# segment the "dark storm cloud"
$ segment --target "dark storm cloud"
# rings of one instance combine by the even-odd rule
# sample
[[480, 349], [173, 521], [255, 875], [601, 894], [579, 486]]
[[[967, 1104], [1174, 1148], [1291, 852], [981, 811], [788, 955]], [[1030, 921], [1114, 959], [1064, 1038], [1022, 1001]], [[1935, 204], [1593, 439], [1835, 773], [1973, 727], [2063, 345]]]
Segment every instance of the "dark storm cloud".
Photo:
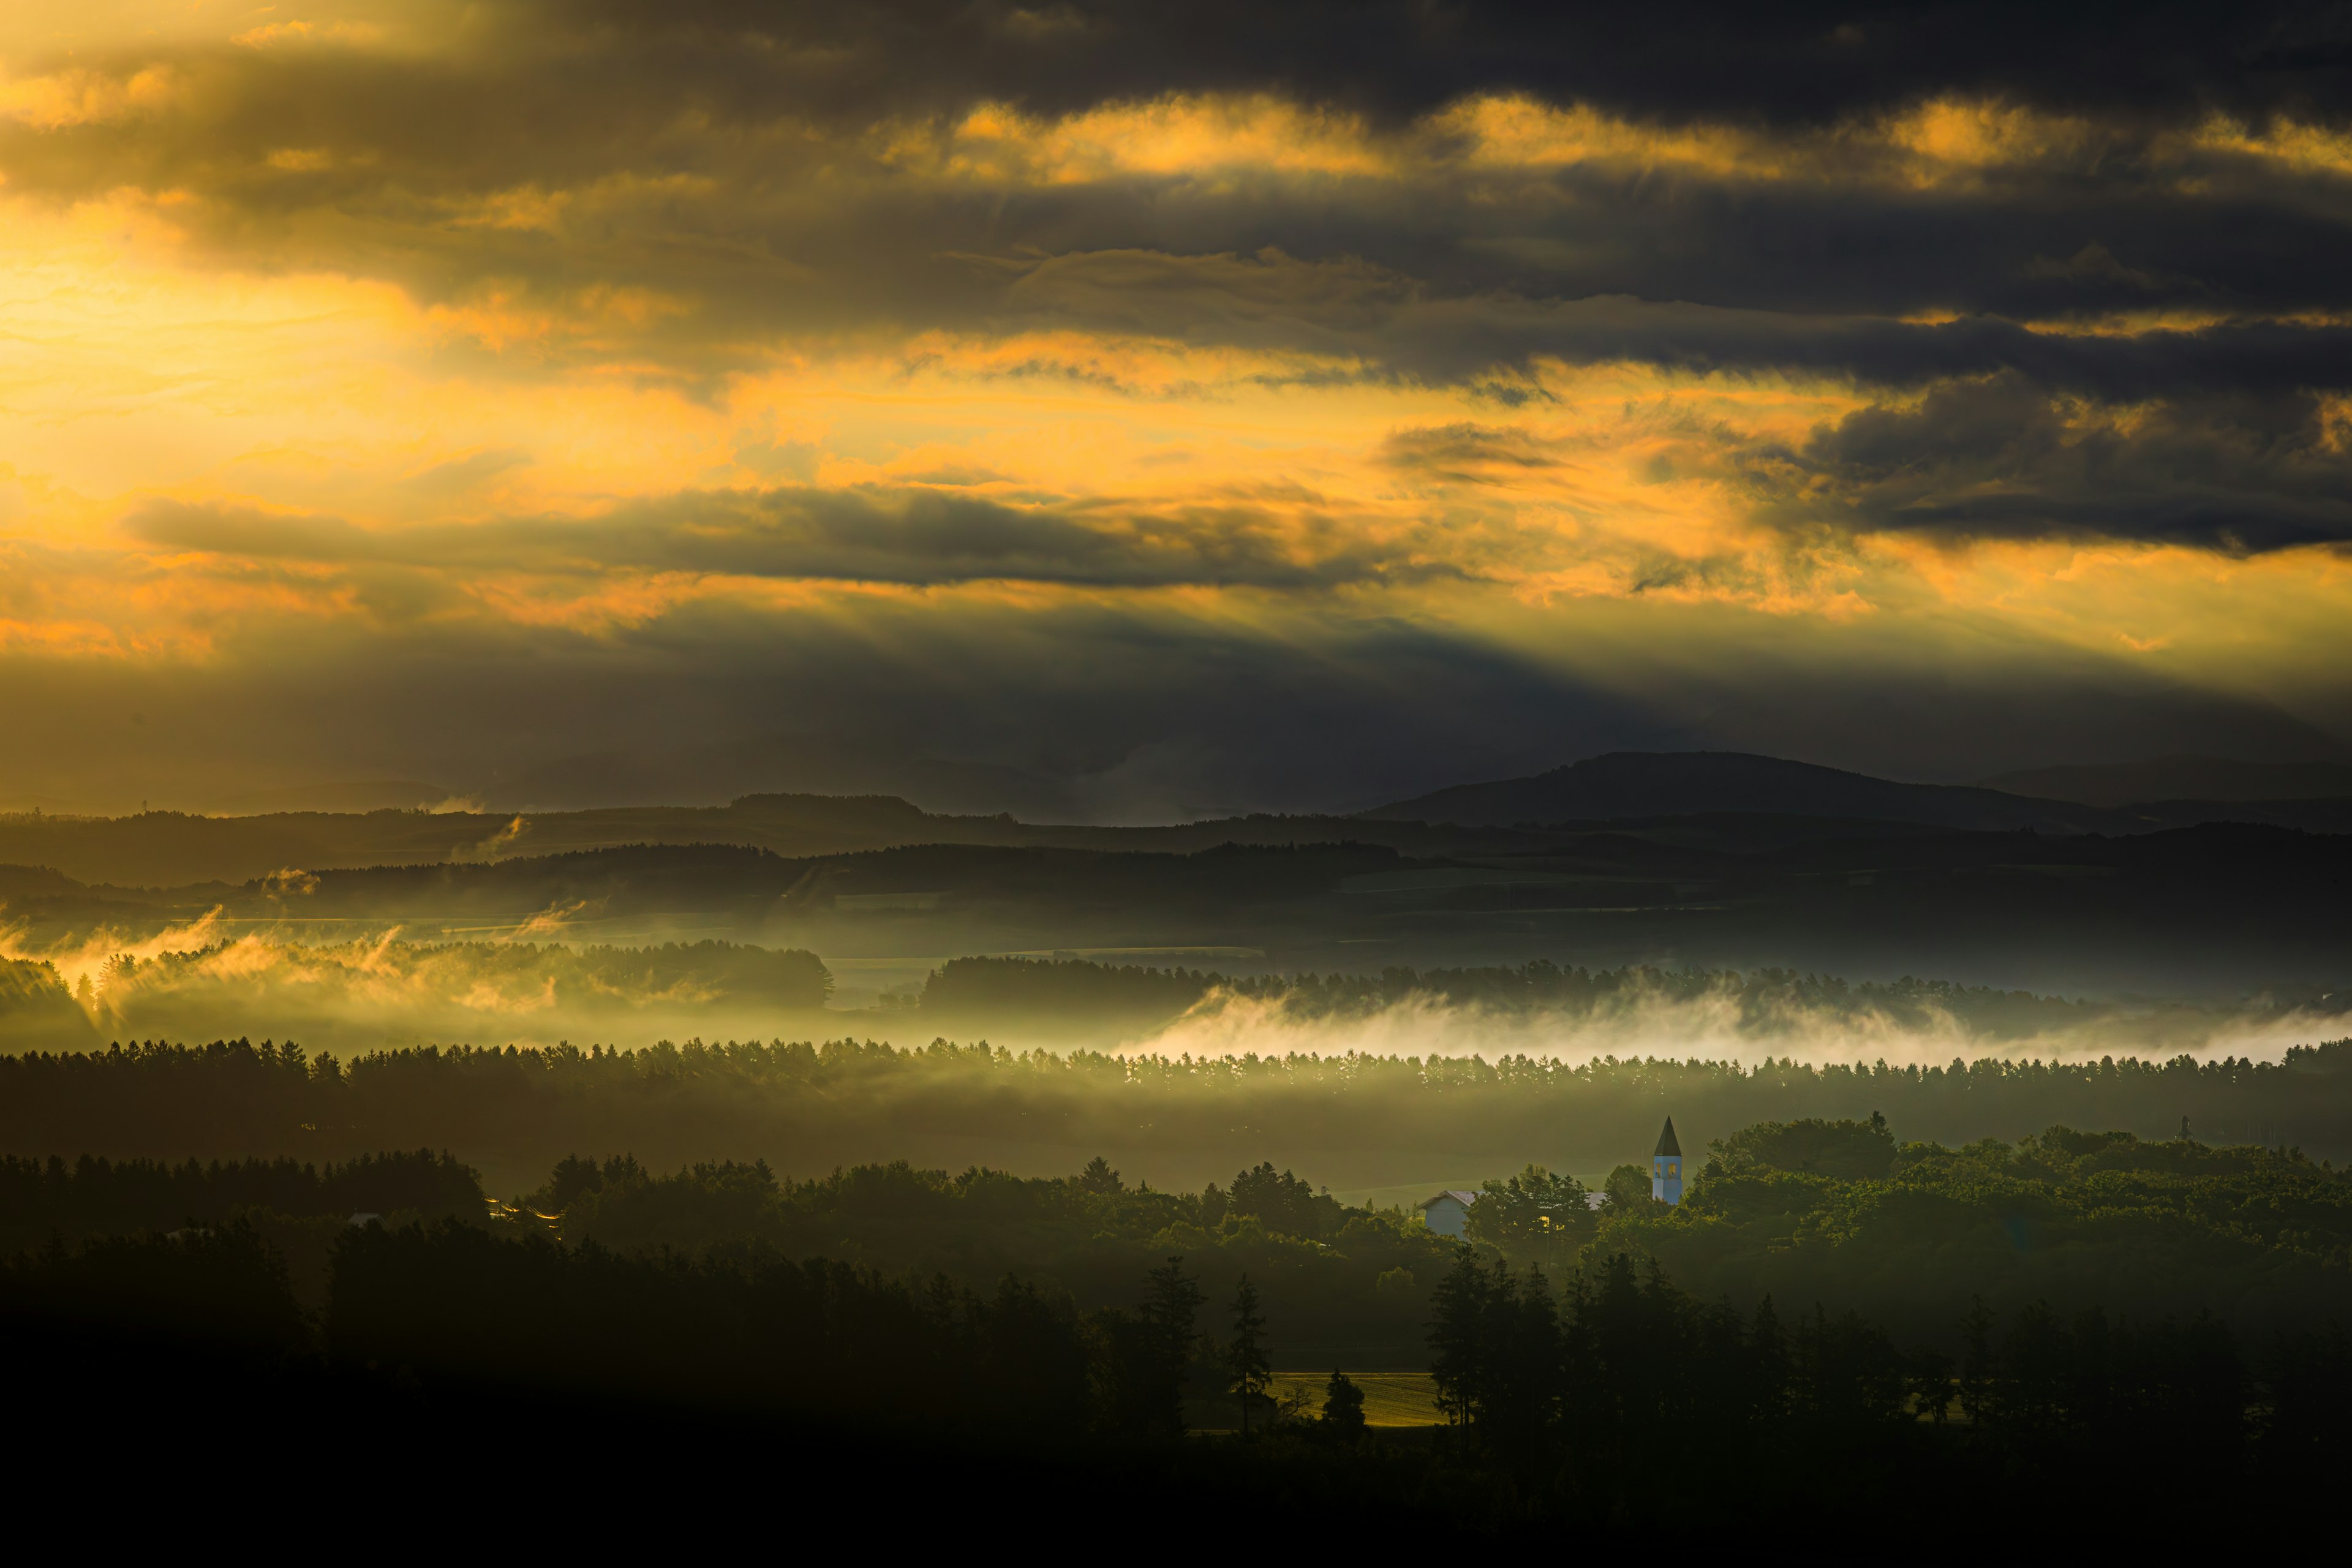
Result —
[[[128, 46], [70, 64], [118, 85], [155, 66], [172, 86], [148, 107], [58, 121], [0, 119], [0, 167], [12, 195], [68, 202], [125, 189], [171, 196], [171, 220], [235, 267], [383, 276], [435, 305], [503, 300], [557, 322], [532, 348], [532, 367], [620, 362], [709, 389], [792, 347], [901, 345], [913, 333], [1072, 330], [1296, 356], [1258, 380], [1424, 382], [1536, 400], [1542, 367], [1630, 361], [1681, 372], [1827, 378], [1927, 397], [1923, 412], [1865, 415], [1794, 459], [1832, 482], [1843, 526], [2006, 534], [2100, 532], [2251, 549], [2344, 538], [2342, 478], [2316, 395], [2352, 384], [2352, 160], [2275, 157], [2192, 134], [2213, 120], [2340, 134], [2352, 123], [2352, 11], [2343, 6], [1664, 6], [1389, 3], [832, 4], [803, 0], [489, 0], [449, 40], [404, 48]], [[922, 584], [1001, 578], [1073, 584], [1333, 585], [1429, 571], [1402, 552], [1355, 544], [1302, 555], [1281, 526], [1242, 506], [1140, 517], [961, 497], [780, 493], [657, 504], [603, 519], [390, 536], [308, 521], [146, 520], [152, 539], [290, 559], [342, 552], [386, 569], [472, 558]], [[1033, 130], [1058, 116], [1188, 94], [1253, 95], [1355, 113], [1403, 151], [1373, 174], [1108, 169], [1066, 178], [972, 173], [940, 151], [976, 106], [1005, 105]], [[1686, 159], [1643, 150], [1497, 169], [1471, 159], [1444, 111], [1480, 94], [1510, 94], [1617, 115], [1632, 140], [1711, 126], [1732, 150]], [[2043, 116], [2016, 147], [1919, 179], [1885, 145], [1839, 138], [1946, 99]], [[2129, 436], [2068, 435], [2064, 399], [2143, 409]], [[1936, 422], [1988, 396], [2011, 412], [1962, 453]], [[415, 495], [458, 489], [508, 458], [410, 481]], [[2125, 311], [2156, 325], [2059, 333]]]
[[[1828, 374], [1872, 385], [1905, 386], [2010, 372], [2051, 389], [2115, 401], [2141, 401], [2231, 386], [2257, 395], [2352, 386], [2352, 327], [2249, 322], [2112, 335], [2040, 332], [1998, 318], [1978, 317], [1935, 323], [1652, 302], [1624, 296], [1552, 301], [1483, 297], [1448, 300], [1400, 300], [1390, 310], [1374, 310], [1359, 298], [1334, 309], [1340, 321], [1318, 321], [1320, 295], [1302, 279], [1294, 301], [1277, 302], [1228, 280], [1258, 264], [1217, 257], [1198, 264], [1221, 282], [1202, 291], [1201, 321], [1213, 297], [1225, 305], [1220, 335], [1257, 347], [1358, 348], [1383, 365], [1442, 384], [1549, 358], [1577, 365], [1629, 361], [1685, 371]], [[1133, 281], [1148, 270], [1121, 257], [1111, 277]], [[1188, 272], [1195, 263], [1159, 258], [1150, 271]], [[1061, 264], [1065, 276], [1083, 276], [1095, 258], [1073, 258]], [[1039, 313], [1075, 322], [1094, 312], [1074, 308], [1066, 318], [1040, 303]], [[1120, 286], [1104, 285], [1104, 314]]]
[[845, 118], [985, 98], [1015, 100], [1049, 112], [1169, 91], [1287, 91], [1402, 120], [1475, 91], [1511, 90], [1596, 102], [1633, 115], [1809, 123], [1943, 91], [2000, 96], [2040, 105], [2158, 117], [2343, 105], [2352, 76], [2352, 21], [2338, 5], [1927, 5], [1562, 4], [1550, 0], [1209, 0], [1175, 6], [1147, 0], [1074, 0], [1027, 5], [930, 0], [846, 6], [818, 0], [593, 0], [530, 9], [559, 28], [590, 16], [640, 48], [706, 69], [712, 54], [732, 54], [737, 68], [703, 77], [718, 102], [743, 108], [782, 76], [825, 112]]
[[[231, 47], [159, 55], [181, 82], [170, 109], [122, 121], [0, 129], [0, 160], [16, 189], [68, 196], [128, 186], [201, 197], [185, 219], [217, 244], [269, 266], [343, 265], [386, 271], [434, 299], [457, 298], [489, 279], [551, 290], [593, 283], [661, 290], [686, 303], [659, 331], [671, 353], [722, 361], [758, 333], [826, 331], [866, 322], [982, 326], [1033, 306], [1037, 268], [994, 271], [955, 259], [1163, 255], [1172, 261], [1263, 251], [1381, 268], [1416, 299], [1568, 300], [1610, 294], [1812, 314], [2034, 313], [2173, 304], [2251, 315], [2347, 303], [2347, 198], [2341, 179], [2290, 180], [2203, 153], [2191, 193], [2147, 162], [2149, 136], [2217, 112], [2342, 123], [2348, 24], [2341, 11], [2193, 9], [2130, 17], [2052, 7], [1905, 9], [1319, 5], [1247, 6], [549, 3], [509, 0], [443, 53]], [[1192, 191], [1167, 179], [1120, 178], [1008, 191], [860, 177], [861, 137], [887, 120], [944, 127], [984, 100], [1045, 115], [1192, 91], [1256, 91], [1408, 117], [1483, 91], [1599, 106], [1648, 127], [1699, 120], [1771, 135], [1960, 93], [2094, 118], [2095, 159], [1996, 171], [1963, 188], [1911, 192], [1601, 163], [1509, 177], [1445, 169], [1319, 193], [1248, 178]], [[1248, 335], [1260, 290], [1198, 270], [1195, 289], [1077, 303], [1072, 279], [1046, 290], [1081, 319], [1150, 331]], [[465, 207], [521, 187], [575, 197], [561, 237]], [[1344, 286], [1298, 320], [1298, 342], [1338, 332], [1365, 302]], [[127, 52], [90, 68], [126, 79], [152, 56]]]
[[[544, 82], [547, 103], [491, 80], [445, 80], [417, 62], [343, 62], [272, 79], [260, 105], [247, 105], [254, 63], [232, 59], [216, 103], [201, 91], [170, 128], [0, 126], [0, 163], [16, 190], [70, 198], [125, 187], [196, 195], [174, 217], [244, 265], [380, 270], [432, 301], [461, 302], [493, 286], [562, 310], [585, 289], [643, 290], [671, 304], [635, 330], [599, 323], [582, 352], [605, 352], [619, 338], [662, 360], [714, 369], [762, 363], [778, 336], [852, 341], [880, 331], [1002, 330], [1038, 322], [1364, 358], [1391, 373], [1445, 381], [1545, 353], [1573, 360], [1612, 353], [1696, 367], [1770, 359], [1877, 380], [1906, 380], [2007, 364], [2080, 376], [2149, 373], [2184, 353], [2171, 339], [2140, 352], [2038, 342], [2013, 320], [2173, 310], [2229, 321], [2352, 309], [2352, 181], [2325, 178], [2317, 195], [2239, 171], [2163, 184], [2028, 170], [2002, 187], [1897, 192], [1794, 180], [1757, 184], [1720, 172], [1574, 170], [1471, 176], [1441, 169], [1306, 193], [1285, 182], [1241, 179], [1204, 190], [1134, 175], [1047, 188], [945, 185], [876, 172], [845, 180], [830, 149], [778, 132], [745, 140], [677, 127], [691, 99], [614, 104], [574, 81]], [[2341, 381], [2336, 344], [2246, 342], [2253, 324], [2183, 374], [2275, 373], [2289, 359]], [[553, 229], [514, 221], [514, 193], [548, 198]], [[1937, 332], [1905, 329], [1895, 318], [1927, 314], [1995, 319]], [[319, 168], [270, 163], [289, 145], [319, 154]], [[1635, 300], [1675, 312], [1644, 324]], [[2140, 364], [2105, 373], [2091, 358]]]
[[1937, 389], [1912, 408], [1868, 408], [1819, 432], [1801, 450], [1750, 453], [1768, 516], [1790, 522], [1832, 521], [1856, 530], [1916, 531], [1959, 537], [2100, 536], [2187, 543], [2238, 553], [2352, 541], [2352, 452], [2319, 399], [2294, 392], [2221, 392], [2125, 412], [2053, 401], [2032, 380], [2015, 374]]
[[1294, 516], [1245, 503], [1185, 505], [1159, 514], [1102, 503], [1017, 506], [920, 489], [845, 490], [789, 488], [762, 491], [696, 492], [625, 505], [597, 519], [546, 518], [368, 530], [336, 518], [173, 502], [149, 503], [125, 523], [134, 539], [172, 551], [199, 551], [247, 562], [432, 573], [570, 574], [667, 573], [924, 585], [993, 581], [1129, 588], [1201, 585], [1300, 590], [1463, 575], [1465, 566], [1422, 560], [1410, 539], [1382, 545], [1335, 530], [1297, 530]]
[[1499, 471], [1506, 473], [1557, 468], [1562, 459], [1540, 439], [1514, 426], [1489, 426], [1466, 422], [1394, 433], [1383, 442], [1381, 457], [1390, 467], [1428, 479], [1451, 482], [1484, 482]]

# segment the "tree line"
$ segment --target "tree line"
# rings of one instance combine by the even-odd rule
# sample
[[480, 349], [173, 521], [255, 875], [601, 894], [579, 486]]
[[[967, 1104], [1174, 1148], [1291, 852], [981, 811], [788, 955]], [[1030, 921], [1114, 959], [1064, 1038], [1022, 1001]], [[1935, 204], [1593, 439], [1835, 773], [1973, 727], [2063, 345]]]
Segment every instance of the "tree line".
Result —
[[2062, 1500], [2082, 1510], [2114, 1508], [2122, 1497], [2160, 1500], [2176, 1524], [2221, 1522], [2256, 1493], [2282, 1501], [2324, 1479], [2352, 1450], [2338, 1415], [2352, 1388], [2352, 1342], [2339, 1324], [2275, 1341], [2252, 1363], [2218, 1319], [2132, 1321], [2095, 1307], [2068, 1318], [2035, 1302], [2003, 1319], [1978, 1302], [1954, 1328], [1961, 1349], [1904, 1348], [1876, 1322], [1817, 1308], [1785, 1316], [1769, 1295], [1743, 1312], [1726, 1299], [1707, 1303], [1622, 1253], [1607, 1256], [1553, 1289], [1538, 1267], [1519, 1271], [1465, 1248], [1437, 1290], [1431, 1332], [1433, 1376], [1448, 1418], [1468, 1447], [1530, 1507], [1609, 1520], [1675, 1519], [1689, 1528], [1730, 1524], [1800, 1502], [1813, 1513], [1876, 1512], [1907, 1493], [1926, 1519], [1945, 1516], [1976, 1488], [1999, 1489], [2017, 1515], [2032, 1518]]
[[480, 1226], [450, 1220], [349, 1228], [333, 1246], [327, 1301], [313, 1314], [299, 1308], [283, 1259], [257, 1228], [243, 1223], [163, 1236], [91, 1237], [78, 1247], [57, 1241], [0, 1267], [0, 1315], [16, 1332], [101, 1332], [247, 1355], [264, 1364], [310, 1358], [446, 1390], [503, 1386], [652, 1405], [784, 1409], [845, 1422], [940, 1425], [1006, 1436], [1098, 1434], [1143, 1439], [1180, 1435], [1195, 1361], [1214, 1364], [1199, 1334], [1200, 1285], [1175, 1258], [1149, 1270], [1133, 1302], [1081, 1312], [1068, 1298], [1005, 1276], [992, 1289], [751, 1247], [724, 1257], [627, 1256], [591, 1244], [574, 1248], [542, 1235], [499, 1236]]
[[394, 1225], [450, 1216], [499, 1236], [539, 1235], [616, 1254], [704, 1258], [761, 1248], [782, 1256], [848, 1258], [888, 1273], [989, 1279], [1013, 1274], [1091, 1309], [1118, 1303], [1131, 1277], [1173, 1250], [1193, 1255], [1195, 1272], [1219, 1290], [1247, 1271], [1281, 1285], [1277, 1326], [1291, 1342], [1389, 1359], [1412, 1355], [1426, 1286], [1442, 1269], [1445, 1245], [1412, 1215], [1346, 1206], [1265, 1161], [1188, 1194], [1129, 1183], [1102, 1158], [1070, 1178], [1032, 1178], [975, 1167], [955, 1175], [893, 1161], [795, 1181], [759, 1161], [705, 1161], [665, 1173], [629, 1155], [563, 1157], [533, 1190], [491, 1204], [476, 1172], [444, 1153], [383, 1153], [319, 1168], [286, 1160], [173, 1163], [96, 1158], [0, 1161], [0, 1255], [60, 1242], [245, 1223], [287, 1259], [298, 1296], [310, 1308], [325, 1300], [331, 1253], [354, 1212], [377, 1212]]
[[246, 1210], [304, 1218], [405, 1211], [482, 1216], [487, 1202], [477, 1173], [446, 1152], [421, 1151], [363, 1154], [342, 1163], [312, 1164], [286, 1158], [173, 1163], [85, 1155], [72, 1162], [0, 1156], [0, 1252], [36, 1245], [51, 1235], [135, 1234], [229, 1220]]
[[2017, 1061], [1993, 1058], [1932, 1065], [1674, 1060], [1286, 1054], [1210, 1058], [1012, 1050], [939, 1040], [913, 1048], [845, 1038], [822, 1042], [659, 1043], [646, 1049], [416, 1047], [369, 1051], [344, 1061], [285, 1042], [122, 1043], [100, 1050], [0, 1056], [0, 1148], [44, 1154], [238, 1157], [258, 1152], [326, 1161], [385, 1148], [456, 1147], [485, 1167], [541, 1169], [574, 1149], [627, 1150], [672, 1167], [723, 1148], [820, 1168], [903, 1153], [919, 1159], [989, 1138], [1058, 1147], [1076, 1161], [1100, 1150], [1195, 1184], [1271, 1156], [1293, 1164], [1346, 1151], [1367, 1184], [1434, 1173], [1465, 1149], [1496, 1149], [1559, 1169], [1603, 1170], [1647, 1152], [1665, 1114], [1701, 1141], [1759, 1122], [1886, 1116], [1913, 1136], [1960, 1146], [2058, 1124], [2172, 1136], [2183, 1120], [2208, 1143], [2300, 1145], [2316, 1157], [2352, 1158], [2352, 1040], [2291, 1048], [2281, 1061], [2112, 1058]]

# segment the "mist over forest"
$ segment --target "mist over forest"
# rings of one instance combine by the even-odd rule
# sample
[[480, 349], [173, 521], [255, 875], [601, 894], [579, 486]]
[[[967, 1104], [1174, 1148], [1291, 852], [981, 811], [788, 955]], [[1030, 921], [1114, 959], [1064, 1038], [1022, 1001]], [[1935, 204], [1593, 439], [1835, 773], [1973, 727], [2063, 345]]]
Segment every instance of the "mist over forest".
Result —
[[0, 20], [0, 1305], [16, 1533], [57, 1556], [346, 1546], [431, 1557], [674, 1556], [703, 1521], [751, 1513], [835, 1553], [1299, 1554], [2212, 1554], [2329, 1534], [2352, 1451], [2352, 12], [2339, 0], [2200, 7], [1139, 0], [8, 0]]
[[[1534, 1164], [1598, 1177], [1641, 1152], [1644, 1121], [1674, 1114], [1709, 1138], [1759, 1122], [1902, 1113], [1906, 1133], [1960, 1145], [2073, 1126], [2299, 1148], [2320, 1160], [2352, 1154], [2323, 1088], [2351, 1024], [2345, 837], [2255, 821], [2234, 802], [2189, 825], [2144, 810], [1881, 781], [1767, 759], [1623, 757], [1341, 818], [1253, 818], [1153, 829], [1034, 827], [1010, 817], [937, 818], [895, 800], [768, 796], [715, 809], [561, 813], [499, 822], [416, 811], [242, 817], [11, 818], [0, 829], [70, 864], [0, 869], [0, 1046], [32, 1061], [173, 1060], [209, 1040], [381, 1084], [400, 1062], [503, 1063], [525, 1101], [346, 1120], [340, 1111], [142, 1123], [20, 1116], [16, 1148], [44, 1156], [357, 1158], [389, 1147], [448, 1147], [506, 1188], [587, 1146], [672, 1167], [723, 1156], [798, 1173], [894, 1160], [1048, 1178], [1103, 1153], [1166, 1185], [1275, 1158], [1363, 1201], [1404, 1202]], [[1921, 1085], [2005, 1083], [2025, 1073], [2033, 1093], [1934, 1092]], [[174, 883], [243, 858], [266, 875]], [[1587, 819], [1497, 821], [1547, 802]], [[847, 1079], [824, 1062], [910, 1063]], [[1397, 1098], [1403, 1083], [1454, 1084], [1449, 1093]], [[1141, 1119], [1117, 1107], [1141, 1094], [1160, 1108]]]
[[[2352, 988], [2341, 984], [2343, 837], [2223, 808], [2200, 822], [2106, 817], [1704, 758], [1683, 770], [1684, 805], [1764, 780], [1772, 811], [1633, 816], [1674, 790], [1612, 796], [1615, 776], [1528, 784], [1617, 815], [1562, 823], [1261, 818], [1134, 831], [940, 820], [893, 802], [743, 802], [719, 812], [510, 818], [471, 845], [446, 814], [16, 822], [81, 872], [152, 862], [115, 880], [11, 868], [0, 953], [0, 1304], [16, 1322], [194, 1389], [212, 1376], [268, 1379], [261, 1405], [397, 1433], [420, 1407], [531, 1426], [565, 1401], [644, 1411], [699, 1440], [745, 1422], [760, 1452], [827, 1422], [888, 1453], [946, 1439], [1082, 1473], [1120, 1453], [1213, 1467], [1222, 1440], [1258, 1457], [1197, 1479], [1249, 1507], [1273, 1488], [1419, 1488], [1416, 1517], [1500, 1531], [1601, 1506], [1654, 1519], [1678, 1494], [1622, 1463], [1674, 1411], [1712, 1423], [1718, 1505], [1900, 1516], [1916, 1475], [2000, 1474], [2058, 1446], [2100, 1445], [2117, 1489], [2189, 1451], [2244, 1498], [2336, 1460], [2321, 1402], [2352, 1372]], [[723, 835], [783, 814], [835, 839]], [[267, 874], [173, 882], [244, 858]], [[428, 1403], [384, 1405], [383, 1367]], [[1476, 817], [1492, 789], [1428, 804]]]

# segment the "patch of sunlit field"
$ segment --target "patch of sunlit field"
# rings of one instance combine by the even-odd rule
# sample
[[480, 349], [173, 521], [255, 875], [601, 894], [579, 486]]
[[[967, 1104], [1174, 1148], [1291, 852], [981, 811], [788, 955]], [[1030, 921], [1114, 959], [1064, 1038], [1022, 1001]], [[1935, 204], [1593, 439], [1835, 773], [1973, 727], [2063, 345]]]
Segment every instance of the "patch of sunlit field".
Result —
[[[1443, 1418], [1436, 1403], [1436, 1393], [1432, 1376], [1426, 1373], [1349, 1373], [1349, 1376], [1364, 1393], [1366, 1424], [1372, 1427], [1411, 1427], [1440, 1424]], [[1305, 1392], [1309, 1397], [1308, 1414], [1319, 1414], [1329, 1373], [1283, 1373], [1275, 1374], [1271, 1393], [1278, 1401], [1295, 1389]]]

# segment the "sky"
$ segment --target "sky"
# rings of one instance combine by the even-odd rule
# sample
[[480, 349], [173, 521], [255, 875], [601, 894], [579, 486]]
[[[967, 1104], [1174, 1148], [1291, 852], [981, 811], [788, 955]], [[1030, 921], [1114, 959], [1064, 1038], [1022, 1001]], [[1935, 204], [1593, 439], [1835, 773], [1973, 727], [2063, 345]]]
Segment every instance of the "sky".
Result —
[[1924, 781], [2189, 752], [2269, 760], [2346, 755], [2352, 700], [2352, 11], [2336, 7], [1512, 5], [1461, 3], [818, 4], [792, 0], [17, 0], [0, 9], [0, 806], [205, 808], [273, 788], [410, 779], [506, 805], [718, 800], [761, 787], [903, 793], [929, 808], [1132, 823], [1237, 810], [1347, 809], [1617, 749], [1739, 748]]

